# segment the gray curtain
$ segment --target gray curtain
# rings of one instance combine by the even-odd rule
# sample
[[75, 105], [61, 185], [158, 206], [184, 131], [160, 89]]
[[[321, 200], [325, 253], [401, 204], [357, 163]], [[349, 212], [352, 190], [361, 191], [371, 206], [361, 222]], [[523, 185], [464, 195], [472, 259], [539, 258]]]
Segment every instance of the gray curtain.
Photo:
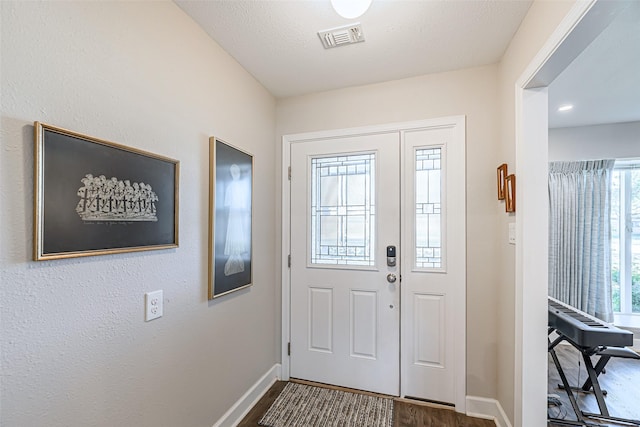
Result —
[[607, 322], [613, 322], [611, 280], [610, 239], [610, 183], [614, 160], [594, 160], [596, 161], [550, 162], [549, 172], [549, 295], [555, 298]]

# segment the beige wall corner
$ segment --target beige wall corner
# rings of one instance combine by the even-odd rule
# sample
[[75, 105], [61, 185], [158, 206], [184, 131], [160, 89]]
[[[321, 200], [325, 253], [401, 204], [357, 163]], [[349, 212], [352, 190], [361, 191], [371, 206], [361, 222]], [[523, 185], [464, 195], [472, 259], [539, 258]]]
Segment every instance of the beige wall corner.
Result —
[[[518, 79], [575, 3], [573, 0], [561, 1], [535, 1], [529, 11], [511, 42], [499, 66], [500, 129], [499, 156], [502, 162], [508, 163], [510, 170], [517, 174], [515, 167], [515, 86]], [[499, 217], [498, 231], [499, 249], [499, 256], [503, 261], [500, 265], [498, 291], [500, 311], [498, 325], [498, 364], [500, 368], [498, 372], [498, 400], [513, 425], [515, 408], [514, 395], [514, 372], [515, 336], [515, 247], [508, 244], [508, 223], [515, 222], [515, 216], [504, 214], [504, 205], [496, 203], [494, 208]]]
[[[1, 1], [1, 131], [0, 186], [1, 284], [2, 407], [1, 426], [211, 426], [277, 362], [275, 259], [274, 203], [275, 99], [172, 2], [43, 2]], [[180, 160], [180, 247], [175, 249], [41, 262], [31, 262], [33, 145], [33, 124], [35, 120]], [[211, 302], [207, 301], [208, 136], [215, 135], [255, 155], [254, 286]], [[144, 292], [164, 290], [164, 317], [144, 323]]]

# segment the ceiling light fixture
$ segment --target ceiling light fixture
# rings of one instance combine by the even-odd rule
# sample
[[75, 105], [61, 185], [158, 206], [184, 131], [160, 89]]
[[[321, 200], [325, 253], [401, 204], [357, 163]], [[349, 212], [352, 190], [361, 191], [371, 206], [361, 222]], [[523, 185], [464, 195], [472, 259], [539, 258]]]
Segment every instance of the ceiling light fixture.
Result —
[[559, 107], [557, 111], [560, 112], [564, 112], [572, 110], [574, 106], [570, 104], [566, 104]]
[[331, 0], [331, 3], [335, 11], [341, 16], [347, 19], [352, 19], [357, 18], [364, 14], [368, 10], [373, 0]]

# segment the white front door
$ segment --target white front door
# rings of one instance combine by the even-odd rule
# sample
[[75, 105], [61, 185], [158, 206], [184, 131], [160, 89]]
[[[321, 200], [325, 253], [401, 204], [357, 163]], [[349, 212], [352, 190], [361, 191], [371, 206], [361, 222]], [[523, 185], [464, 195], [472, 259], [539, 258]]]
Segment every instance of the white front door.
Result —
[[404, 255], [401, 260], [402, 278], [402, 396], [460, 405], [460, 397], [455, 390], [465, 386], [458, 370], [465, 367], [464, 341], [465, 317], [466, 249], [465, 217], [464, 138], [459, 136], [460, 129], [453, 127], [435, 127], [403, 132], [403, 191], [402, 244]]
[[[291, 175], [290, 192], [290, 377], [382, 393], [457, 404], [464, 395], [464, 330], [465, 242], [464, 119], [449, 124], [436, 122], [400, 129], [379, 129], [316, 137], [303, 137], [290, 142]], [[388, 259], [390, 247], [395, 248], [396, 264]]]
[[386, 274], [398, 274], [398, 267], [386, 266], [386, 245], [399, 246], [400, 225], [399, 202], [399, 137], [397, 133], [331, 139], [292, 144], [291, 151], [292, 174], [291, 185], [291, 254], [292, 258], [291, 277], [291, 377], [394, 395], [399, 395], [399, 277], [395, 284], [387, 281]]

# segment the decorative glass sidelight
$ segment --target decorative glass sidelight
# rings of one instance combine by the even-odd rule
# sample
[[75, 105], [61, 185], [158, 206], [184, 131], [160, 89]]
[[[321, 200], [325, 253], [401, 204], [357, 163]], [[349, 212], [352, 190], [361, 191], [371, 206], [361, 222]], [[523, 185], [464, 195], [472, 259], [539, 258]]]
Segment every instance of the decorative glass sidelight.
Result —
[[311, 264], [373, 266], [375, 262], [374, 240], [375, 220], [375, 153], [331, 157], [311, 158]]
[[442, 269], [442, 244], [441, 239], [442, 233], [441, 196], [442, 191], [441, 186], [442, 167], [441, 169], [442, 147], [417, 149], [415, 153], [415, 262], [415, 268], [424, 269]]

